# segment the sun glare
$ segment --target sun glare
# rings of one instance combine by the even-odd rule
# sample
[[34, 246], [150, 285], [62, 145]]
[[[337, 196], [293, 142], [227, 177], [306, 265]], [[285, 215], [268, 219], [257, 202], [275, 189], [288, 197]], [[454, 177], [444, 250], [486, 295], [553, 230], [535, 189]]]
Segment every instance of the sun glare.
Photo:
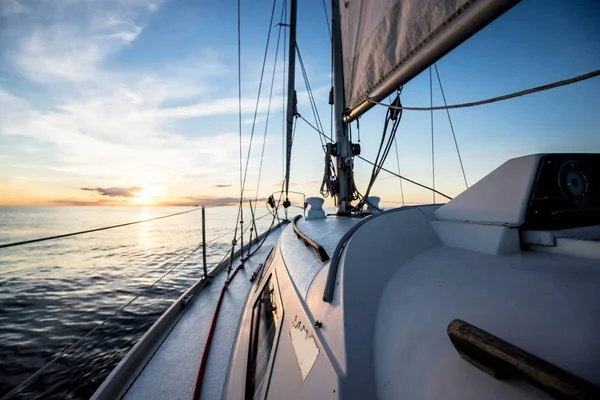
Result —
[[153, 190], [149, 188], [142, 188], [137, 194], [135, 200], [136, 203], [146, 205], [153, 204], [155, 200], [154, 198], [156, 194], [155, 194]]

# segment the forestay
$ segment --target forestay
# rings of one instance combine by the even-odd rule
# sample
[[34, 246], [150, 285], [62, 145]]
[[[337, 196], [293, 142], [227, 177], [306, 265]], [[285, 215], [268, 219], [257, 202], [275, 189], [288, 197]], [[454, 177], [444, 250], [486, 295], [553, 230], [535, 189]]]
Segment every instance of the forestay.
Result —
[[353, 113], [352, 119], [357, 117], [369, 108], [368, 98], [380, 100], [390, 94], [400, 85], [404, 84], [445, 54], [513, 6], [519, 0], [381, 0], [377, 1], [359, 0], [340, 1], [345, 98], [346, 109], [353, 110], [360, 106], [363, 110]]

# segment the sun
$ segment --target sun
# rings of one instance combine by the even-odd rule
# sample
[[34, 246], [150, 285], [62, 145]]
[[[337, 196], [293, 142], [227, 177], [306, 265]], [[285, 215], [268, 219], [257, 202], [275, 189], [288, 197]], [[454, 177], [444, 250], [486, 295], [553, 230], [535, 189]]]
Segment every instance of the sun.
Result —
[[154, 197], [155, 197], [155, 193], [152, 189], [148, 188], [144, 188], [137, 192], [135, 200], [136, 203], [146, 205], [153, 204], [155, 200]]

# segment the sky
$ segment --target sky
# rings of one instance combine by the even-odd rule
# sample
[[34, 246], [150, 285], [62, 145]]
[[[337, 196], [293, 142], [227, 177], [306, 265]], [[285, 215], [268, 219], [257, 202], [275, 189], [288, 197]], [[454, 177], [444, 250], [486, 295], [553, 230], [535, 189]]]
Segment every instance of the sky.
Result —
[[[0, 205], [153, 205], [234, 204], [239, 196], [238, 72], [237, 65], [237, 0], [0, 0]], [[596, 0], [526, 0], [436, 63], [449, 104], [484, 99], [590, 72], [600, 67], [600, 2]], [[469, 185], [474, 183], [508, 159], [538, 152], [600, 152], [600, 77], [582, 83], [487, 106], [450, 111]], [[285, 76], [281, 42], [277, 63], [273, 62], [279, 27], [273, 26], [248, 168], [245, 196], [263, 198], [280, 189], [283, 175], [282, 150]], [[242, 155], [246, 160], [273, 1], [242, 0], [241, 78], [242, 94]], [[322, 0], [302, 0], [298, 12], [298, 44], [327, 135], [330, 131], [330, 44]], [[432, 185], [430, 113], [405, 111], [398, 133], [399, 161], [401, 174], [427, 185]], [[323, 155], [318, 134], [298, 120], [292, 157], [290, 190], [318, 196], [323, 170]], [[445, 111], [434, 113], [435, 188], [452, 196], [466, 189]], [[399, 179], [383, 172], [370, 194], [379, 196], [388, 204], [432, 202], [432, 193], [404, 182], [401, 194]], [[381, 106], [360, 119], [362, 156], [374, 160], [381, 135], [385, 111]], [[406, 85], [401, 99], [406, 106], [429, 106], [429, 70]], [[299, 69], [296, 80], [298, 112], [314, 124], [304, 84]], [[359, 189], [365, 189], [372, 167], [356, 159], [356, 178]], [[398, 169], [393, 150], [384, 166], [397, 173]], [[439, 87], [434, 79], [434, 104], [443, 104]], [[275, 68], [272, 103], [267, 100], [274, 64]], [[275, 23], [280, 21], [282, 1], [275, 4]], [[260, 170], [263, 142], [265, 159]]]

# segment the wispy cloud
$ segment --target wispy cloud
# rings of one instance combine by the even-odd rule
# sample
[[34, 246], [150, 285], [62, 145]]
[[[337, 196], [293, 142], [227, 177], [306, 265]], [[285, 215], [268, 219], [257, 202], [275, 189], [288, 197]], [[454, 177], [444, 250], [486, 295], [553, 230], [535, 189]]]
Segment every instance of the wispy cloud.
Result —
[[114, 202], [103, 200], [85, 201], [69, 200], [52, 200], [51, 203], [56, 205], [67, 206], [95, 206], [110, 205]]
[[[9, 79], [0, 81], [0, 140], [43, 149], [36, 154], [36, 167], [74, 182], [73, 190], [79, 187], [91, 189], [103, 196], [111, 196], [96, 189], [127, 188], [131, 185], [162, 185], [181, 193], [186, 188], [197, 188], [198, 182], [224, 182], [214, 187], [229, 195], [227, 180], [236, 181], [239, 157], [237, 124], [238, 100], [234, 86], [228, 87], [237, 72], [210, 47], [203, 47], [182, 59], [155, 57], [152, 69], [143, 64], [118, 63], [119, 56], [135, 51], [153, 20], [167, 3], [163, 1], [123, 0], [86, 1], [64, 0], [41, 1], [0, 0], [3, 7], [0, 16], [6, 46], [0, 49], [0, 70], [10, 71]], [[242, 97], [242, 113], [245, 120], [251, 120], [256, 107], [256, 98]], [[258, 123], [262, 123], [268, 106], [264, 98], [258, 105]], [[283, 102], [280, 96], [274, 95], [271, 112], [281, 109]], [[253, 153], [250, 165], [250, 177], [257, 164], [258, 156]], [[260, 149], [262, 138], [254, 137], [254, 149]], [[243, 129], [244, 146], [248, 143], [249, 129]], [[203, 187], [211, 190], [210, 183]]]
[[[32, 14], [6, 19], [2, 22], [8, 27], [6, 34], [11, 36], [14, 46], [8, 49], [9, 60], [17, 71], [31, 81], [41, 83], [48, 83], [64, 81], [77, 82], [95, 79], [102, 71], [102, 64], [108, 56], [129, 46], [143, 30], [152, 12], [144, 2], [136, 1], [107, 0], [100, 2], [86, 2], [67, 0], [37, 1], [9, 0], [2, 2], [3, 14]], [[159, 2], [154, 2], [154, 10], [158, 9]]]
[[136, 196], [140, 192], [141, 188], [139, 187], [133, 187], [123, 188], [119, 187], [103, 188], [98, 187], [96, 188], [81, 188], [81, 190], [86, 191], [91, 191], [96, 192], [102, 196], [117, 197], [127, 197], [127, 198]]
[[10, 15], [27, 13], [30, 12], [30, 8], [23, 3], [17, 0], [2, 0], [0, 3], [0, 16], [6, 15], [6, 16]]

